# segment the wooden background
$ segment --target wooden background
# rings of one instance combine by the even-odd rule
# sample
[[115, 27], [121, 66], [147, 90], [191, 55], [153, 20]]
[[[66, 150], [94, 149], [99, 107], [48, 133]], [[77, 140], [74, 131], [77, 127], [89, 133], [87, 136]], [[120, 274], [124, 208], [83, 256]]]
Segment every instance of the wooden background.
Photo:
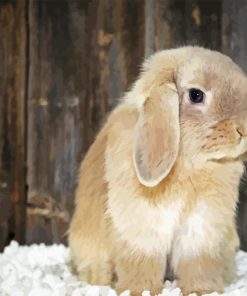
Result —
[[[247, 1], [238, 0], [41, 0], [0, 0], [0, 249], [13, 238], [23, 243], [46, 242], [66, 242], [66, 232], [73, 207], [73, 201], [77, 172], [80, 161], [92, 142], [100, 124], [116, 101], [135, 79], [140, 65], [144, 58], [156, 50], [188, 44], [196, 44], [219, 50], [231, 56], [247, 72]], [[245, 175], [240, 190], [240, 200], [238, 218], [239, 231], [243, 248], [247, 250], [247, 177]]]

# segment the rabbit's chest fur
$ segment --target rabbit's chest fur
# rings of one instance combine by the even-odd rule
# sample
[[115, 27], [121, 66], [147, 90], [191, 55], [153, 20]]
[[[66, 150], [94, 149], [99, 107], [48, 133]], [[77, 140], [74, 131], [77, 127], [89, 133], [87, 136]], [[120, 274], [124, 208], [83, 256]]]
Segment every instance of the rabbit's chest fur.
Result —
[[[110, 191], [108, 197], [108, 213], [120, 238], [125, 241], [132, 250], [138, 250], [145, 254], [150, 255], [159, 253], [165, 256], [170, 252], [177, 253], [177, 259], [182, 253], [187, 255], [199, 253], [206, 246], [208, 252], [214, 252], [214, 247], [222, 240], [217, 231], [218, 225], [227, 225], [226, 216], [230, 222], [234, 212], [228, 206], [224, 207], [224, 204], [230, 204], [230, 201], [225, 202], [222, 200], [221, 211], [216, 207], [214, 202], [209, 202], [213, 195], [218, 196], [218, 191], [203, 192], [204, 199], [198, 199], [199, 196], [192, 197], [191, 192], [193, 191], [184, 188], [180, 190], [173, 190], [164, 197], [164, 201], [156, 205], [152, 203], [145, 197], [132, 194], [124, 186], [119, 186], [117, 190]], [[195, 199], [190, 208], [188, 200]], [[234, 208], [235, 200], [233, 197], [231, 208]], [[237, 195], [230, 190], [230, 184], [229, 191], [231, 196]], [[210, 241], [207, 240], [210, 236]]]
[[153, 205], [147, 200], [140, 197], [134, 198], [128, 194], [129, 193], [122, 188], [123, 200], [111, 193], [108, 202], [108, 212], [110, 215], [115, 229], [122, 240], [126, 241], [133, 250], [139, 250], [146, 254], [161, 253], [165, 255], [170, 251], [174, 235], [180, 224], [181, 213], [184, 206], [184, 200], [180, 198], [175, 198], [173, 202], [166, 205], [159, 205], [157, 206]]
[[215, 244], [219, 243], [221, 239], [216, 230], [219, 222], [223, 223], [224, 218], [215, 213], [206, 202], [198, 202], [190, 213], [185, 216], [184, 213], [186, 206], [186, 199], [174, 197], [174, 201], [166, 205], [152, 206], [149, 202], [144, 199], [134, 199], [126, 193], [125, 199], [121, 201], [113, 196], [109, 198], [108, 205], [108, 213], [111, 217], [115, 229], [121, 239], [125, 241], [132, 250], [138, 250], [147, 255], [160, 254], [164, 256], [172, 252], [178, 254], [175, 256], [178, 260], [182, 254], [188, 255], [199, 253], [207, 245], [208, 252], [213, 252]]

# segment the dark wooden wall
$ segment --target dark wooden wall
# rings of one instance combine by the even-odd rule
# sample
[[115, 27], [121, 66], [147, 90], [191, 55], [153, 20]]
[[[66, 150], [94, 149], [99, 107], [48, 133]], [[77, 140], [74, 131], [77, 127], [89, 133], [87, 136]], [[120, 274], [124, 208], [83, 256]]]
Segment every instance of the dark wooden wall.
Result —
[[22, 1], [19, 2], [5, 3], [0, 2], [0, 101], [0, 249], [6, 243], [13, 238], [23, 243], [25, 235], [26, 207], [26, 166], [25, 162], [26, 156], [26, 136], [25, 132], [26, 118], [26, 109], [27, 95], [26, 90], [27, 78], [26, 74], [27, 58], [26, 52], [27, 42], [26, 17], [26, 3]]
[[[31, 243], [43, 241], [47, 243], [66, 241], [65, 235], [73, 208], [73, 200], [78, 166], [106, 115], [114, 106], [117, 100], [136, 78], [139, 67], [144, 58], [156, 50], [189, 44], [196, 44], [219, 50], [231, 56], [247, 72], [247, 1], [239, 0], [41, 0], [0, 0], [0, 249], [13, 238], [21, 242]], [[247, 178], [245, 177], [240, 188], [240, 201], [238, 219], [239, 230], [243, 248], [247, 249]]]

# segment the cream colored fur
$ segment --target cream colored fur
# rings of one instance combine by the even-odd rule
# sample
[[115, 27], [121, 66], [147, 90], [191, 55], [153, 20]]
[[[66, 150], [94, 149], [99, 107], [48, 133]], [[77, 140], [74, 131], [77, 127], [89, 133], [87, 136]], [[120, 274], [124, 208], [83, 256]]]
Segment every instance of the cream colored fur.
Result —
[[[247, 79], [241, 70], [227, 57], [217, 52], [195, 47], [186, 47], [157, 53], [145, 62], [140, 77], [121, 102], [111, 114], [82, 162], [76, 196], [76, 207], [69, 232], [69, 244], [71, 249], [73, 264], [81, 279], [93, 284], [114, 286], [119, 292], [130, 288], [132, 295], [141, 295], [142, 290], [150, 290], [153, 295], [160, 292], [167, 272], [167, 261], [185, 296], [191, 292], [203, 293], [223, 290], [224, 286], [234, 278], [234, 256], [239, 243], [235, 227], [235, 212], [238, 194], [239, 181], [243, 171], [243, 165], [240, 159], [247, 150]], [[188, 98], [188, 91], [192, 86], [204, 91], [206, 95], [205, 102], [200, 105], [191, 104]], [[236, 130], [241, 130], [242, 136]]]

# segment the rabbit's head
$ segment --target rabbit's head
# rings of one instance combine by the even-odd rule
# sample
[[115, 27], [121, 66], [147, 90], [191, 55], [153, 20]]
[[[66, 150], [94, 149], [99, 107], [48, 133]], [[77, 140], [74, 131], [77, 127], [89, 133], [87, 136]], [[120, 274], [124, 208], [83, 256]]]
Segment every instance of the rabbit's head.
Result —
[[144, 63], [142, 73], [127, 97], [128, 102], [135, 105], [140, 112], [136, 126], [133, 158], [138, 178], [141, 183], [150, 187], [155, 186], [168, 175], [176, 162], [182, 162], [184, 168], [190, 170], [203, 167], [207, 163], [213, 161], [234, 161], [247, 151], [247, 78], [240, 68], [228, 57], [218, 52], [196, 47], [183, 47], [183, 48], [161, 51], [154, 55]]

